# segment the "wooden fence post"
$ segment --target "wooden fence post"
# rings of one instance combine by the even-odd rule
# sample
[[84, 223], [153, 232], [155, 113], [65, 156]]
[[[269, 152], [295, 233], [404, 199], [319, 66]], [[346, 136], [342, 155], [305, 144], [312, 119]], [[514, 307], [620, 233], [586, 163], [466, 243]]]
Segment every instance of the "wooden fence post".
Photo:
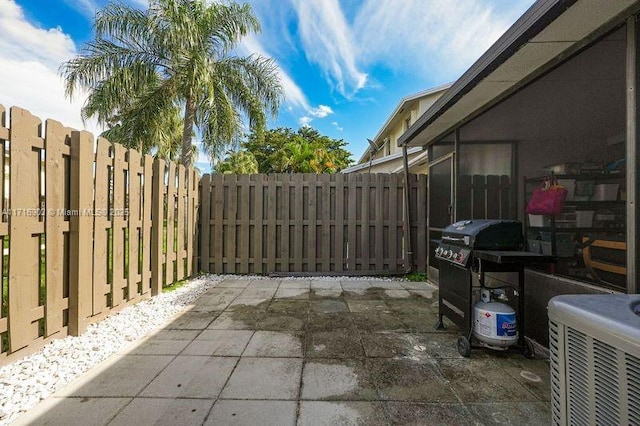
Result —
[[113, 261], [109, 256], [108, 248], [109, 240], [109, 233], [112, 226], [108, 213], [110, 193], [110, 186], [109, 169], [113, 164], [112, 158], [109, 153], [111, 145], [105, 138], [98, 138], [97, 143], [96, 158], [95, 181], [94, 185], [95, 191], [94, 210], [95, 214], [94, 221], [94, 259], [93, 282], [93, 301], [92, 314], [96, 316], [110, 310], [112, 305], [107, 306], [107, 300], [106, 295], [112, 293], [114, 288], [108, 279], [108, 262]]
[[152, 221], [152, 204], [153, 168], [154, 160], [152, 155], [144, 155], [143, 189], [143, 225], [142, 237], [143, 241], [142, 246], [143, 253], [142, 260], [142, 272], [143, 294], [151, 292], [151, 268], [152, 246], [152, 238], [151, 240], [153, 222]]
[[176, 275], [176, 281], [182, 281], [187, 275], [185, 268], [185, 262], [187, 254], [185, 247], [186, 242], [185, 233], [185, 222], [187, 206], [184, 205], [187, 200], [186, 168], [181, 164], [177, 166], [177, 172], [176, 170], [178, 184], [177, 193], [177, 215], [176, 234], [174, 237], [177, 242], [175, 249]]
[[128, 149], [128, 199], [127, 208], [122, 212], [126, 221], [128, 237], [127, 246], [128, 257], [127, 276], [128, 299], [132, 300], [137, 298], [145, 292], [139, 288], [138, 283], [141, 282], [141, 272], [139, 268], [140, 250], [140, 237], [142, 230], [142, 210], [141, 193], [142, 189], [140, 179], [142, 172], [141, 159], [141, 155], [137, 150]]
[[187, 197], [188, 201], [187, 222], [187, 276], [191, 277], [197, 274], [197, 264], [198, 248], [197, 241], [198, 219], [199, 218], [198, 211], [199, 205], [198, 188], [199, 190], [198, 173], [192, 168], [187, 169], [188, 185]]
[[[6, 121], [6, 110], [0, 103], [0, 164], [1, 170], [5, 171], [6, 158], [5, 141], [10, 140], [10, 133]], [[3, 214], [0, 218], [0, 245], [4, 253], [4, 242], [8, 239], [9, 229], [8, 216]], [[4, 196], [6, 189], [6, 183], [5, 179], [0, 179], [0, 190], [2, 194], [1, 201], [0, 203], [3, 211], [9, 207], [7, 201]], [[0, 334], [7, 332], [9, 328], [8, 320], [7, 316], [0, 319]], [[4, 262], [0, 264], [0, 271], [4, 272]], [[1, 351], [4, 348], [0, 348]]]
[[93, 162], [94, 158], [93, 145], [93, 135], [85, 131], [73, 131], [71, 135], [71, 191], [70, 208], [73, 213], [70, 218], [70, 254], [71, 260], [69, 278], [69, 334], [78, 335], [85, 331], [91, 311], [92, 299], [92, 262], [84, 260], [93, 258]]
[[210, 244], [210, 223], [211, 219], [210, 214], [210, 202], [212, 189], [211, 184], [211, 174], [206, 174], [201, 178], [200, 200], [201, 198], [200, 215], [200, 231], [199, 235], [200, 241], [200, 270], [204, 272], [210, 272], [210, 254], [209, 250]]
[[164, 222], [164, 185], [165, 161], [161, 159], [155, 159], [153, 166], [152, 189], [152, 218], [153, 224], [151, 242], [151, 266], [152, 270], [151, 277], [151, 292], [152, 296], [158, 295], [162, 292], [163, 282], [163, 263], [164, 265], [163, 250]]
[[128, 226], [126, 218], [120, 213], [123, 212], [125, 205], [125, 196], [126, 190], [125, 171], [128, 171], [128, 166], [125, 160], [126, 149], [122, 144], [113, 143], [114, 161], [112, 176], [113, 188], [113, 202], [110, 213], [112, 228], [112, 308], [127, 302], [130, 296], [129, 294], [125, 294], [128, 284], [125, 274], [124, 262], [125, 252], [125, 230]]
[[69, 180], [64, 157], [71, 154], [69, 142], [72, 130], [53, 120], [46, 120], [45, 147], [46, 151], [45, 162], [45, 201], [46, 211], [45, 222], [46, 272], [46, 302], [45, 306], [46, 322], [46, 333], [47, 337], [59, 332], [63, 329], [63, 291], [65, 279], [64, 273], [68, 247], [65, 247], [65, 233], [69, 233], [69, 222], [65, 220], [64, 210], [69, 207], [66, 203]]
[[40, 136], [41, 121], [24, 109], [13, 107], [11, 111], [11, 135], [10, 150], [11, 154], [10, 175], [11, 214], [9, 218], [10, 237], [9, 256], [9, 281], [8, 286], [9, 306], [8, 315], [10, 342], [10, 351], [14, 352], [26, 346], [39, 336], [38, 322], [44, 315], [44, 309], [39, 303], [41, 284], [39, 275], [40, 245], [40, 236], [44, 231], [44, 223], [39, 221], [37, 213], [40, 207], [40, 153], [32, 148], [44, 148], [44, 143]]

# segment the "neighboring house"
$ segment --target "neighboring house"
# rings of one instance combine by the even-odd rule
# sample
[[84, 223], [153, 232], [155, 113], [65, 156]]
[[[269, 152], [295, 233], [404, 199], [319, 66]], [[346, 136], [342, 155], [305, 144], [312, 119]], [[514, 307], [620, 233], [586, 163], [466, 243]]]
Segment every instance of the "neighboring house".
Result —
[[[403, 172], [402, 150], [397, 143], [399, 137], [452, 85], [446, 84], [428, 89], [403, 98], [401, 100], [372, 141], [376, 145], [376, 149], [370, 146], [362, 155], [357, 164], [342, 170], [342, 173], [399, 173]], [[427, 160], [426, 153], [421, 147], [409, 148], [409, 156], [410, 172], [415, 173], [427, 173], [426, 164]]]

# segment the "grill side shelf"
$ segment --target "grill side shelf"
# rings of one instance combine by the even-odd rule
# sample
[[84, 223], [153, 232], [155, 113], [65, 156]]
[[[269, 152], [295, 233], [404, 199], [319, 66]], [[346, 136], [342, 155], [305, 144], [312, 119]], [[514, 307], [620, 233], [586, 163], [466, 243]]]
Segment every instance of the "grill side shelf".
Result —
[[521, 251], [509, 251], [487, 250], [475, 250], [473, 253], [476, 258], [483, 260], [500, 264], [513, 263], [554, 263], [556, 260], [555, 256], [550, 256], [536, 253]]

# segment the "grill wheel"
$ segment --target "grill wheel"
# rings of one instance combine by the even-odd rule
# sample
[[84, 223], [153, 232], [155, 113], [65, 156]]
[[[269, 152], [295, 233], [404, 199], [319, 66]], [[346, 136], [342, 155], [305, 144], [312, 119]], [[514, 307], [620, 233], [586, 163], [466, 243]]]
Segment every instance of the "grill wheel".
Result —
[[525, 337], [524, 340], [524, 344], [521, 348], [521, 352], [524, 357], [529, 359], [534, 358], [535, 354], [535, 350], [533, 344], [530, 339]]
[[471, 352], [471, 346], [469, 341], [466, 337], [462, 336], [460, 336], [457, 340], [457, 349], [460, 355], [464, 357], [469, 357]]

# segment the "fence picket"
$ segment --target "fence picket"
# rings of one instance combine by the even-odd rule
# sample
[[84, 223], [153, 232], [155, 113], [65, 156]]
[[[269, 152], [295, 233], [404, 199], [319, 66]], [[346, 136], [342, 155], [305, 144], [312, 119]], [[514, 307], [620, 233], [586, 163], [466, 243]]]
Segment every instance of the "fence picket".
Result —
[[197, 233], [198, 231], [197, 221], [199, 217], [198, 196], [199, 198], [199, 186], [198, 181], [199, 175], [196, 170], [191, 168], [186, 172], [189, 177], [188, 183], [189, 187], [188, 194], [188, 212], [186, 220], [187, 220], [187, 274], [190, 278], [197, 269], [198, 245], [197, 243], [198, 239]]
[[142, 252], [142, 265], [141, 267], [142, 295], [151, 295], [151, 268], [152, 246], [152, 230], [153, 226], [152, 207], [152, 196], [153, 157], [148, 154], [144, 156], [144, 163], [142, 180], [143, 184], [142, 191], [142, 242], [140, 249]]
[[165, 262], [163, 251], [165, 231], [164, 233], [165, 213], [164, 205], [165, 187], [164, 183], [165, 179], [166, 164], [164, 160], [160, 159], [156, 159], [153, 164], [152, 203], [152, 216], [154, 220], [152, 231], [152, 247], [151, 264], [152, 272], [151, 276], [152, 282], [151, 292], [152, 296], [158, 295], [162, 292], [163, 282], [163, 274]]
[[371, 210], [369, 198], [370, 197], [371, 179], [371, 174], [362, 174], [362, 184], [361, 207], [362, 221], [360, 229], [360, 240], [361, 244], [360, 257], [361, 269], [366, 270], [371, 270], [372, 268], [370, 257], [370, 216]]
[[266, 270], [262, 272], [271, 272], [276, 271], [276, 264], [277, 250], [276, 252], [277, 243], [276, 239], [278, 207], [277, 204], [277, 196], [276, 177], [273, 173], [266, 176], [268, 182], [267, 191], [267, 209], [266, 213], [267, 217], [267, 229], [266, 233], [267, 237], [266, 252], [267, 257]]
[[211, 208], [210, 204], [212, 191], [211, 188], [211, 175], [205, 173], [200, 182], [200, 186], [201, 202], [199, 214], [200, 216], [200, 233], [199, 231], [200, 258], [199, 267], [202, 272], [210, 272], [210, 253], [209, 249], [210, 245], [210, 237], [211, 223], [210, 212]]
[[416, 213], [417, 217], [415, 222], [417, 227], [416, 239], [412, 240], [414, 255], [414, 263], [416, 263], [417, 271], [426, 271], [428, 254], [427, 249], [427, 179], [427, 175], [418, 175], [417, 187], [417, 191], [416, 195], [413, 199], [416, 206]]
[[326, 271], [330, 271], [331, 261], [331, 253], [330, 249], [332, 221], [331, 218], [331, 190], [334, 186], [331, 180], [331, 175], [327, 174], [322, 174], [318, 176], [319, 187], [318, 188], [322, 195], [317, 199], [321, 202], [320, 219], [320, 225], [321, 229], [320, 234], [320, 244], [317, 244], [321, 251], [321, 267], [316, 270]]
[[[223, 175], [216, 174], [212, 176], [211, 187], [211, 191], [213, 195], [212, 200], [208, 214], [213, 216], [213, 244], [209, 243], [210, 251], [213, 246], [214, 270], [215, 273], [226, 273], [227, 271], [223, 257], [225, 245], [224, 234], [224, 221], [226, 212], [223, 206], [225, 206], [224, 197], [226, 184], [223, 180]], [[211, 229], [211, 220], [206, 221]]]
[[345, 189], [344, 182], [346, 175], [340, 174], [336, 174], [335, 177], [336, 187], [335, 191], [336, 195], [335, 204], [335, 237], [334, 241], [335, 253], [334, 252], [335, 259], [334, 270], [338, 272], [344, 271], [345, 265], [344, 259], [345, 253], [344, 223], [345, 219], [344, 214], [344, 202], [345, 204], [344, 193]]
[[384, 269], [385, 259], [385, 255], [384, 250], [385, 246], [384, 242], [385, 228], [384, 211], [385, 207], [384, 200], [385, 176], [381, 174], [375, 174], [376, 181], [375, 198], [375, 255], [376, 269], [380, 271]]
[[392, 174], [388, 176], [389, 178], [389, 200], [388, 204], [389, 208], [389, 219], [388, 223], [389, 235], [388, 243], [389, 249], [388, 268], [391, 270], [396, 270], [397, 266], [397, 252], [398, 230], [398, 203], [402, 201], [398, 198], [398, 175]]
[[70, 161], [70, 142], [72, 129], [63, 127], [62, 123], [52, 120], [46, 120], [45, 147], [46, 152], [45, 163], [46, 177], [45, 184], [45, 204], [46, 210], [45, 233], [45, 265], [52, 265], [46, 269], [46, 336], [50, 336], [63, 331], [64, 323], [63, 309], [68, 309], [68, 297], [63, 297], [68, 280], [68, 270], [64, 267], [68, 261], [68, 244], [69, 222], [65, 220], [65, 211], [71, 207], [66, 203], [68, 192], [66, 177], [66, 166]]
[[318, 231], [317, 221], [318, 207], [318, 188], [317, 183], [319, 175], [313, 174], [307, 174], [305, 176], [308, 183], [308, 199], [306, 211], [307, 211], [308, 223], [306, 230], [305, 240], [303, 243], [302, 252], [306, 246], [306, 257], [305, 262], [307, 266], [307, 271], [314, 272], [317, 270], [317, 265], [321, 259], [317, 259]]
[[127, 153], [128, 159], [128, 185], [126, 210], [123, 212], [125, 220], [128, 226], [128, 238], [127, 242], [128, 250], [127, 277], [127, 292], [130, 301], [139, 297], [142, 292], [141, 287], [141, 278], [139, 266], [140, 234], [142, 226], [141, 215], [141, 202], [140, 198], [141, 188], [141, 154], [130, 148]]
[[110, 171], [113, 165], [112, 158], [110, 154], [110, 144], [105, 138], [98, 138], [96, 155], [94, 207], [94, 250], [93, 271], [93, 281], [92, 316], [98, 316], [107, 310], [107, 295], [112, 294], [112, 278], [108, 276], [110, 258], [109, 249], [109, 235], [111, 224], [109, 213]]
[[176, 228], [177, 232], [175, 236], [177, 242], [176, 247], [176, 281], [183, 280], [186, 275], [185, 263], [187, 255], [185, 247], [186, 242], [185, 233], [185, 221], [187, 196], [186, 171], [185, 167], [180, 164], [177, 168], [178, 183], [177, 196], [177, 224]]
[[[5, 196], [7, 183], [6, 179], [0, 179], [0, 183], [2, 206], [3, 214], [0, 217], [0, 241], [3, 251], [3, 259], [4, 261], [4, 252], [5, 244], [8, 240], [9, 228], [9, 215], [3, 213], [10, 207], [9, 201]], [[0, 105], [0, 165], [2, 171], [6, 170], [6, 157], [8, 154], [6, 147], [6, 142], [10, 139], [9, 135], [10, 133], [6, 121], [6, 111], [3, 105]], [[0, 309], [0, 335], [7, 333], [9, 327], [7, 313]], [[0, 270], [2, 273], [0, 277], [4, 277], [7, 271], [3, 262], [0, 262]], [[0, 353], [1, 358], [4, 354]]]
[[290, 175], [286, 174], [280, 174], [279, 176], [282, 183], [281, 189], [282, 193], [282, 205], [280, 210], [283, 214], [281, 224], [281, 240], [279, 258], [282, 272], [289, 272], [292, 261], [290, 253], [290, 249], [292, 245], [290, 233], [291, 221], [292, 220], [290, 207], [291, 183]]
[[69, 334], [78, 335], [85, 331], [91, 311], [92, 296], [90, 284], [92, 277], [92, 263], [81, 260], [86, 256], [87, 260], [93, 258], [93, 219], [90, 214], [84, 213], [91, 211], [93, 204], [93, 187], [87, 183], [92, 181], [93, 173], [93, 136], [85, 131], [73, 131], [71, 135], [71, 183], [76, 189], [70, 193], [70, 206], [73, 213], [70, 218], [70, 256], [71, 260], [69, 274]]
[[175, 216], [176, 204], [176, 165], [173, 163], [168, 163], [168, 175], [166, 187], [166, 237], [164, 261], [165, 263], [165, 274], [163, 280], [163, 286], [174, 281], [176, 256], [175, 255], [175, 230], [176, 220]]
[[112, 174], [113, 188], [112, 193], [113, 203], [109, 213], [111, 217], [112, 227], [112, 269], [113, 273], [112, 284], [112, 307], [116, 307], [127, 301], [128, 295], [125, 294], [127, 283], [124, 266], [125, 262], [125, 236], [126, 222], [124, 216], [118, 213], [123, 212], [125, 205], [125, 174], [127, 169], [125, 163], [125, 148], [119, 144], [113, 144], [114, 154], [114, 165]]
[[255, 174], [250, 177], [253, 184], [253, 197], [249, 196], [253, 203], [253, 207], [250, 212], [254, 215], [250, 219], [252, 222], [252, 237], [249, 238], [253, 243], [253, 251], [249, 254], [250, 260], [248, 267], [250, 273], [264, 273], [263, 262], [264, 258], [263, 249], [264, 219], [264, 192], [263, 181], [264, 175], [260, 174]]
[[293, 207], [293, 217], [291, 218], [293, 223], [293, 252], [291, 257], [293, 258], [293, 271], [303, 271], [303, 262], [304, 226], [304, 214], [303, 183], [304, 174], [292, 174], [291, 178], [293, 189], [293, 200], [291, 203]]
[[10, 233], [9, 248], [8, 316], [10, 349], [16, 351], [28, 345], [31, 341], [39, 338], [39, 321], [44, 315], [44, 310], [39, 300], [41, 285], [39, 274], [40, 262], [40, 236], [44, 231], [44, 223], [39, 221], [38, 214], [41, 207], [39, 196], [40, 162], [40, 150], [45, 146], [40, 136], [41, 121], [22, 108], [11, 107], [10, 176], [11, 214], [9, 218], [9, 229]]
[[249, 175], [238, 175], [238, 184], [237, 189], [239, 193], [238, 202], [238, 212], [239, 228], [236, 228], [236, 235], [237, 239], [236, 244], [238, 248], [237, 256], [237, 260], [239, 268], [237, 272], [246, 275], [249, 271], [249, 254], [251, 247], [254, 243], [250, 237], [250, 213], [251, 207], [249, 194], [251, 189]]

